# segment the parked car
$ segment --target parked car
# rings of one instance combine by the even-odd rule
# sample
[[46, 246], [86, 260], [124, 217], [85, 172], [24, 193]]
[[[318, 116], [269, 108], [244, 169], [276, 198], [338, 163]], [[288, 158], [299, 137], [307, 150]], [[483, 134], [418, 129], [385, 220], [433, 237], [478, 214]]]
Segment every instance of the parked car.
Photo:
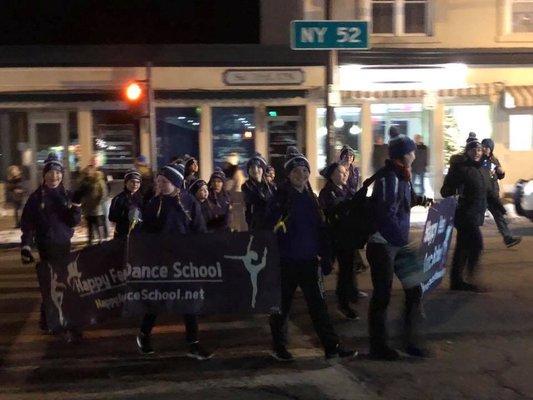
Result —
[[520, 180], [516, 183], [514, 193], [514, 201], [515, 207], [517, 214], [528, 218], [533, 222], [533, 179], [528, 180]]

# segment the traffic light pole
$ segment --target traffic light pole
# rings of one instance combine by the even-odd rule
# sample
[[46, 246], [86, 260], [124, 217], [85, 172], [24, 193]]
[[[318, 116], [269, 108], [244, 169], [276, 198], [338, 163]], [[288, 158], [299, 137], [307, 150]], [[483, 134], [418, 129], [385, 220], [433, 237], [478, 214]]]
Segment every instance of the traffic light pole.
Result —
[[[338, 59], [337, 50], [328, 50], [328, 58], [326, 66], [325, 83], [326, 125], [327, 130], [326, 143], [326, 157], [328, 165], [335, 161], [336, 152], [335, 149], [335, 129], [334, 125], [335, 117], [334, 107], [331, 103], [333, 92], [338, 89], [334, 86], [335, 82], [335, 76], [338, 65]], [[332, 15], [332, 0], [326, 0], [325, 6], [326, 16], [325, 14], [326, 20], [330, 20]]]
[[150, 137], [150, 161], [152, 170], [155, 176], [155, 174], [158, 168], [157, 163], [156, 135], [155, 105], [155, 99], [153, 87], [152, 82], [152, 63], [148, 62], [146, 66], [146, 76], [147, 98], [148, 126], [149, 133]]

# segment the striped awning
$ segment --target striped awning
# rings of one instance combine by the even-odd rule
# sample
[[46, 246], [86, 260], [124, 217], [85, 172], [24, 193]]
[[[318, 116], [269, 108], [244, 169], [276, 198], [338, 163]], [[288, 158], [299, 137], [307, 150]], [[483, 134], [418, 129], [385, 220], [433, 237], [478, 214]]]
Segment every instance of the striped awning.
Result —
[[[356, 100], [368, 100], [416, 98], [421, 99], [427, 92], [424, 90], [385, 90], [381, 91], [341, 91], [341, 96], [343, 101]], [[441, 89], [434, 92], [436, 94], [440, 97], [468, 97], [491, 96], [499, 93], [502, 89], [503, 85], [499, 83], [482, 83], [463, 88], [459, 88]]]
[[525, 107], [533, 107], [533, 84], [528, 86], [507, 86], [505, 89], [505, 99], [504, 103], [506, 108]]

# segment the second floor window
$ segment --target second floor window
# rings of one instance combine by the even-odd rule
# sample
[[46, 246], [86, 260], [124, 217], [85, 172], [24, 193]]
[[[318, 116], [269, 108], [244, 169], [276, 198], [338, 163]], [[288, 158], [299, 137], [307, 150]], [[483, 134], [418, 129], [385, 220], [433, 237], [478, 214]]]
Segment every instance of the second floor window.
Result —
[[511, 12], [512, 16], [512, 33], [524, 33], [533, 32], [533, 0], [512, 0], [512, 8]]
[[428, 4], [429, 0], [371, 0], [372, 26], [372, 33], [377, 34], [403, 35], [416, 34], [428, 34]]

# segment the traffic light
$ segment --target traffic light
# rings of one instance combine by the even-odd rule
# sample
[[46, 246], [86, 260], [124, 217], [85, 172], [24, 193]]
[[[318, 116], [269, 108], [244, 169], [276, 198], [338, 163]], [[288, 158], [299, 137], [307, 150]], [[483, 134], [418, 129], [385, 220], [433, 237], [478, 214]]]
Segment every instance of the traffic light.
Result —
[[132, 81], [127, 83], [123, 89], [123, 99], [128, 107], [128, 112], [135, 118], [144, 118], [148, 116], [148, 103], [147, 98], [148, 96], [146, 83], [142, 81]]

